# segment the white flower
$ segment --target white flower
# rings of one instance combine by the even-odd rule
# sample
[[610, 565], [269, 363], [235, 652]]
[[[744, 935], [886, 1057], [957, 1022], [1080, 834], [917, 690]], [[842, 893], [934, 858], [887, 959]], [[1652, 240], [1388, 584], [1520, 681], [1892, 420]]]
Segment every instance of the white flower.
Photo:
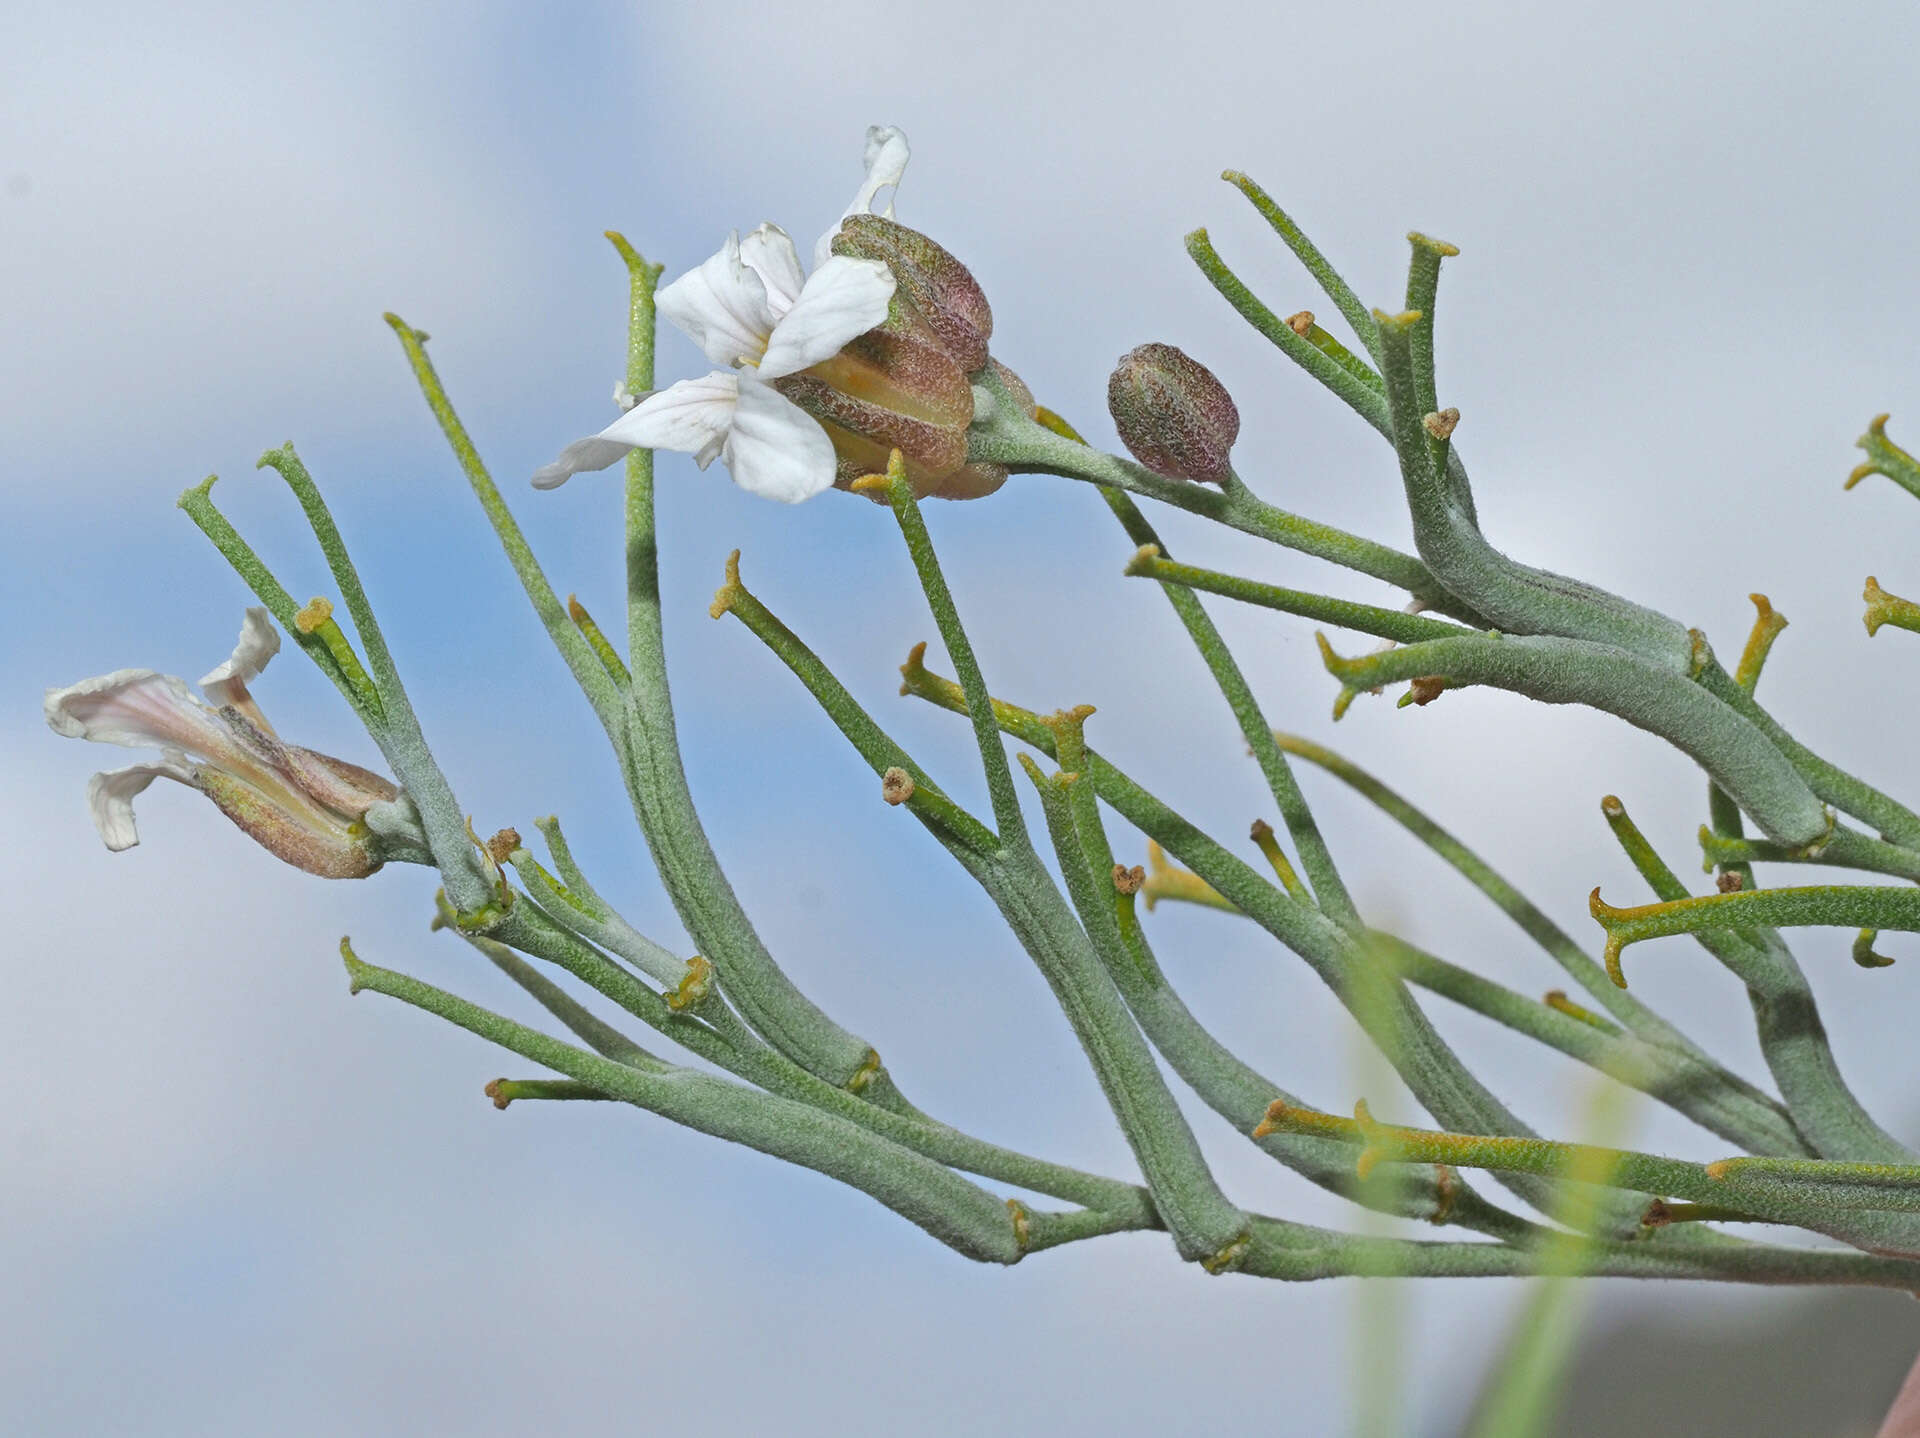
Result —
[[167, 777], [206, 793], [230, 818], [276, 856], [311, 873], [329, 877], [361, 877], [378, 868], [382, 859], [364, 821], [371, 806], [398, 798], [401, 790], [384, 778], [360, 767], [278, 740], [246, 688], [278, 650], [280, 641], [265, 609], [249, 608], [234, 653], [200, 682], [212, 706], [195, 699], [182, 679], [147, 669], [125, 669], [45, 693], [44, 712], [50, 727], [64, 736], [162, 751], [159, 760], [93, 775], [86, 795], [95, 826], [109, 850], [119, 852], [139, 843], [132, 802], [155, 778]]
[[[657, 310], [693, 338], [711, 362], [729, 367], [648, 395], [601, 433], [574, 442], [532, 478], [535, 487], [554, 488], [579, 471], [604, 469], [638, 447], [691, 453], [702, 470], [721, 457], [740, 487], [769, 498], [796, 503], [832, 486], [836, 471], [833, 445], [821, 425], [771, 386], [771, 381], [800, 372], [837, 354], [848, 342], [885, 321], [896, 281], [884, 263], [830, 254], [838, 221], [817, 245], [814, 271], [805, 276], [791, 238], [779, 227], [765, 223], [742, 240], [735, 232], [719, 253], [658, 292]], [[866, 211], [881, 188], [897, 186], [909, 152], [898, 129], [874, 127], [868, 131], [865, 181], [844, 216]]]

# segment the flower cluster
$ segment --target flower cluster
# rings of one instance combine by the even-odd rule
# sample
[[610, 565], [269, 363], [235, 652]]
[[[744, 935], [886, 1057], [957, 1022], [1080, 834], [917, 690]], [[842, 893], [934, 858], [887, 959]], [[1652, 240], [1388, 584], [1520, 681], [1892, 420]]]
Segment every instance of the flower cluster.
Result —
[[963, 265], [936, 242], [893, 221], [891, 198], [882, 213], [871, 212], [878, 193], [898, 187], [910, 150], [896, 127], [872, 127], [867, 134], [865, 180], [842, 216], [816, 243], [809, 275], [787, 231], [765, 222], [743, 239], [736, 232], [703, 264], [659, 290], [657, 311], [687, 334], [719, 369], [645, 396], [602, 432], [574, 441], [532, 477], [535, 487], [553, 488], [580, 471], [604, 469], [638, 447], [691, 453], [702, 470], [720, 457], [742, 489], [793, 504], [884, 467], [890, 450], [901, 449], [918, 495], [968, 499], [991, 492], [1006, 480], [1006, 469], [967, 461], [967, 429], [974, 416], [971, 376], [991, 365], [1017, 397], [1031, 405], [1023, 385], [986, 353], [992, 318], [984, 294]]

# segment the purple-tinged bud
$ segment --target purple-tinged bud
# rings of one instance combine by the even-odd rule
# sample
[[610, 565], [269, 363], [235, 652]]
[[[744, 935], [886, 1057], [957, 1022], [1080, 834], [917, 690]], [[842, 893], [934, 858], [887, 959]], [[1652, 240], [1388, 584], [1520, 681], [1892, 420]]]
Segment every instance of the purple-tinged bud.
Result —
[[1210, 371], [1174, 346], [1156, 343], [1139, 346], [1121, 359], [1109, 380], [1108, 406], [1121, 440], [1140, 465], [1168, 478], [1224, 485], [1230, 472], [1230, 452], [1239, 432], [1239, 413], [1230, 395]]
[[912, 316], [891, 316], [888, 328], [907, 327], [917, 318], [944, 346], [965, 374], [974, 374], [987, 363], [992, 326], [991, 308], [978, 282], [958, 259], [931, 238], [879, 215], [857, 214], [846, 217], [832, 243], [833, 254], [878, 261], [887, 265], [897, 283], [895, 305], [912, 309]]

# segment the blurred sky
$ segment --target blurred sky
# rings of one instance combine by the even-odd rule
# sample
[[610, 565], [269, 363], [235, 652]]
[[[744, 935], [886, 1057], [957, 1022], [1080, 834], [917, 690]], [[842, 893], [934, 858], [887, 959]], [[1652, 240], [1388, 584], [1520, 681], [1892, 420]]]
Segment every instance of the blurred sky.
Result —
[[[535, 495], [520, 477], [608, 419], [622, 354], [624, 274], [600, 232], [617, 226], [674, 274], [765, 217], [810, 242], [855, 189], [864, 126], [898, 123], [915, 145], [898, 212], [964, 257], [993, 298], [996, 354], [1096, 436], [1112, 359], [1148, 338], [1178, 342], [1212, 365], [1240, 399], [1242, 473], [1273, 502], [1407, 546], [1391, 452], [1240, 324], [1185, 261], [1180, 237], [1199, 224], [1277, 312], [1328, 307], [1218, 171], [1245, 168], [1290, 208], [1366, 297], [1396, 303], [1410, 227], [1460, 245], [1443, 281], [1438, 367], [1491, 539], [1517, 556], [1628, 591], [1739, 649], [1758, 588], [1793, 620], [1766, 678], [1775, 710], [1813, 745], [1912, 793], [1904, 635], [1862, 633], [1861, 577], [1913, 591], [1912, 503], [1880, 480], [1840, 493], [1870, 415], [1920, 440], [1913, 277], [1916, 13], [1910, 5], [1382, 5], [529, 5], [129, 6], [13, 1], [0, 18], [0, 594], [14, 618], [0, 660], [0, 799], [16, 833], [1, 1026], [15, 1095], [0, 1115], [0, 1429], [37, 1433], [502, 1433], [640, 1422], [664, 1432], [1338, 1431], [1356, 1383], [1404, 1370], [1413, 1430], [1446, 1432], [1520, 1294], [1505, 1282], [1404, 1295], [1406, 1350], [1353, 1353], [1352, 1285], [1208, 1281], [1150, 1235], [1073, 1246], [1004, 1272], [967, 1265], [859, 1194], [625, 1109], [485, 1104], [482, 1083], [526, 1067], [423, 1015], [346, 991], [335, 942], [506, 1007], [517, 997], [426, 921], [432, 886], [418, 869], [332, 887], [277, 866], [185, 789], [145, 796], [142, 848], [109, 856], [85, 820], [84, 775], [123, 757], [54, 742], [38, 715], [39, 689], [130, 664], [196, 676], [226, 654], [247, 596], [172, 502], [209, 471], [222, 505], [301, 596], [331, 587], [259, 452], [293, 437], [336, 507], [447, 772], [483, 831], [558, 811], [599, 884], [646, 930], [684, 949], [595, 727], [521, 601], [379, 315], [414, 322], [559, 586], [618, 623], [617, 497], [611, 475]], [[790, 510], [671, 456], [661, 462], [662, 577], [688, 768], [718, 849], [782, 964], [930, 1109], [982, 1135], [1118, 1174], [1130, 1163], [1062, 1020], [979, 891], [897, 810], [787, 675], [739, 626], [705, 618], [724, 554], [954, 793], [984, 798], [954, 719], [894, 699], [894, 665], [931, 627], [886, 513], [837, 493]], [[1084, 486], [1034, 478], [928, 515], [996, 692], [1039, 708], [1092, 701], [1096, 742], [1196, 821], [1230, 839], [1271, 803], [1161, 596], [1119, 571], [1131, 548]], [[1596, 813], [1615, 791], [1684, 871], [1703, 796], [1685, 761], [1617, 722], [1473, 690], [1419, 711], [1363, 700], [1335, 734], [1308, 624], [1213, 604], [1277, 723], [1333, 742], [1449, 822], [1586, 940], [1585, 893], [1642, 894]], [[1222, 915], [1161, 909], [1149, 922], [1174, 980], [1222, 1035], [1309, 1100], [1344, 1109], [1360, 1084], [1352, 1029], [1303, 966]], [[1413, 843], [1311, 773], [1304, 781], [1371, 917], [1530, 992], [1559, 973]], [[1851, 1080], [1896, 1130], [1915, 1137], [1912, 963], [1866, 973], [1825, 933], [1799, 945]], [[1744, 998], [1699, 952], [1674, 941], [1633, 951], [1635, 988], [1758, 1077]], [[1524, 1118], [1563, 1133], [1585, 1078], [1434, 1000], [1432, 1013]], [[286, 656], [256, 691], [284, 734], [364, 762], [373, 751], [319, 677]], [[1326, 1222], [1345, 1215], [1200, 1112], [1194, 1122], [1243, 1203]], [[1225, 568], [1382, 601], [1379, 586], [1167, 516], [1169, 542]], [[1758, 1323], [1792, 1295], [1614, 1288], [1606, 1301]], [[1710, 1158], [1720, 1141], [1649, 1109], [1641, 1144]], [[679, 336], [662, 341], [666, 377], [703, 368]], [[1417, 1118], [1404, 1096], [1372, 1088], [1376, 1112]]]

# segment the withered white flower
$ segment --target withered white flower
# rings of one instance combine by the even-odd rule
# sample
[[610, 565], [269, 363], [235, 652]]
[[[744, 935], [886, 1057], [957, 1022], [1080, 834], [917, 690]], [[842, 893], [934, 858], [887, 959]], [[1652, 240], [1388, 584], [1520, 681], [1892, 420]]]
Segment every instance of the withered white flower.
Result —
[[363, 877], [378, 868], [385, 857], [365, 821], [370, 807], [400, 798], [400, 788], [377, 773], [278, 739], [247, 688], [279, 649], [280, 641], [265, 608], [248, 608], [234, 653], [200, 681], [209, 703], [196, 699], [182, 679], [147, 669], [124, 669], [45, 693], [44, 710], [49, 726], [64, 736], [161, 751], [159, 760], [94, 774], [87, 787], [88, 804], [97, 829], [109, 850], [122, 851], [139, 843], [132, 802], [155, 778], [166, 777], [202, 791], [241, 828], [283, 861], [323, 877]]
[[[816, 245], [814, 272], [806, 275], [788, 233], [769, 222], [744, 238], [732, 233], [720, 252], [658, 292], [657, 311], [693, 338], [711, 362], [729, 367], [648, 395], [599, 434], [575, 441], [532, 478], [535, 487], [554, 488], [579, 471], [605, 469], [638, 447], [691, 453], [702, 470], [721, 457], [742, 489], [793, 504], [831, 487], [836, 473], [833, 445], [820, 424], [771, 386], [771, 381], [798, 373], [837, 354], [848, 342], [885, 321], [897, 281], [884, 263], [830, 254], [838, 220]], [[905, 136], [893, 127], [872, 127], [867, 136], [866, 179], [842, 218], [868, 211], [879, 191], [898, 184], [909, 154]]]

